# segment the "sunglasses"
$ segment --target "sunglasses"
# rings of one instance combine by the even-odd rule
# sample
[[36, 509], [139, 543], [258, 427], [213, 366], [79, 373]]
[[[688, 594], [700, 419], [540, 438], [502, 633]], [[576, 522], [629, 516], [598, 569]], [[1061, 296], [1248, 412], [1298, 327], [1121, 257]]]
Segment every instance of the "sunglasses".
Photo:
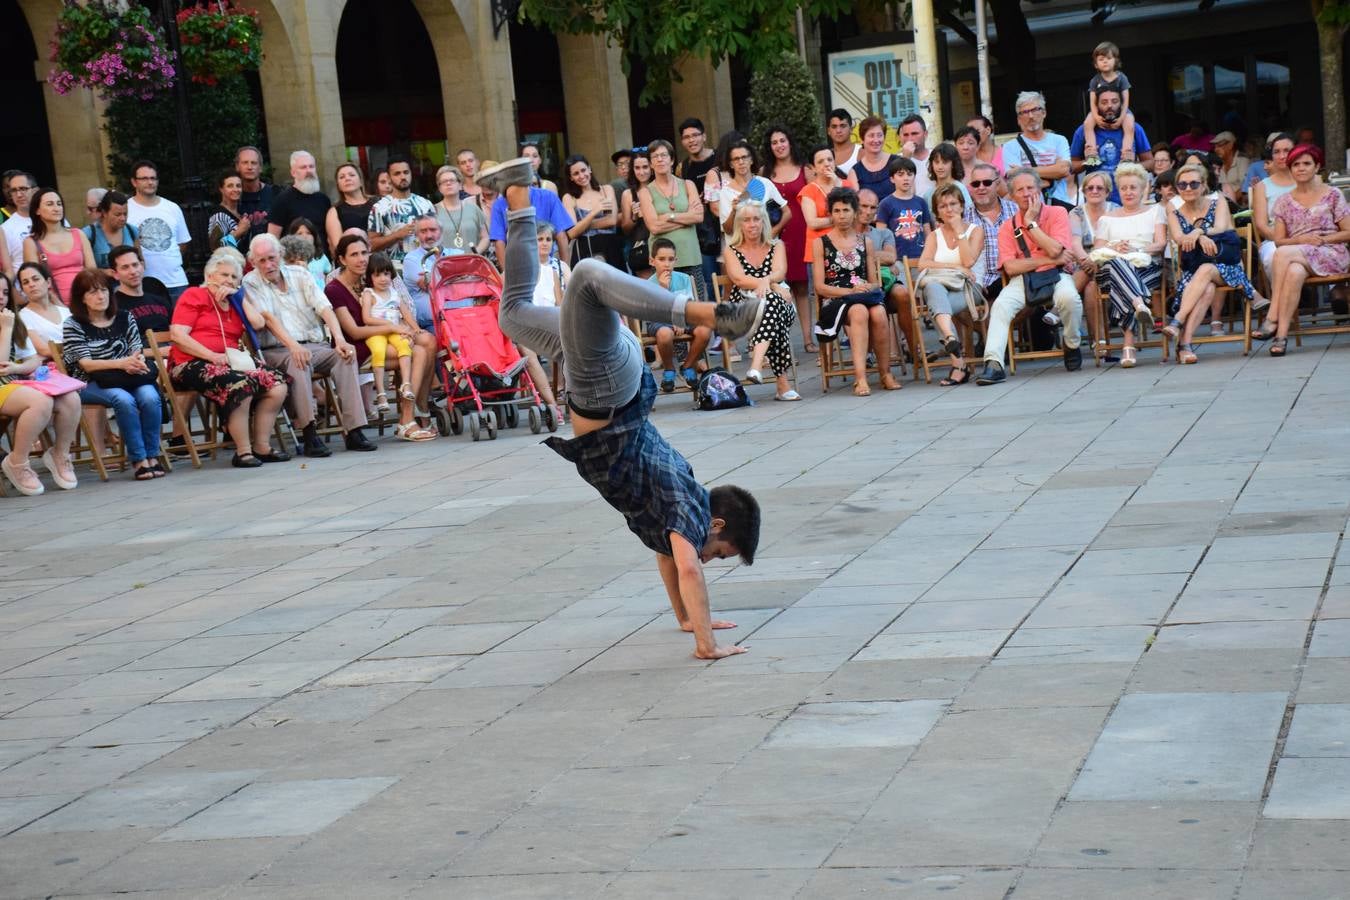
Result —
[[983, 180], [973, 180], [969, 183], [970, 187], [977, 188], [986, 188], [994, 186], [997, 180], [989, 179]]
[[1176, 187], [1181, 190], [1187, 190], [1198, 189], [1202, 186], [1203, 182], [1199, 181], [1176, 181]]

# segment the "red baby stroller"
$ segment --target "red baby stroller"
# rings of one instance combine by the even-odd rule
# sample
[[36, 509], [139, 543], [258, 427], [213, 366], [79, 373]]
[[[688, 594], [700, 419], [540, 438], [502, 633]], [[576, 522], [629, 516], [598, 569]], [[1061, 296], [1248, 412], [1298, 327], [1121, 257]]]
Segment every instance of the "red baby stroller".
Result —
[[466, 423], [475, 442], [485, 430], [489, 439], [496, 439], [499, 424], [511, 428], [518, 426], [520, 409], [525, 408], [532, 433], [558, 428], [552, 412], [543, 403], [526, 368], [526, 360], [498, 326], [498, 313], [503, 285], [499, 273], [485, 257], [470, 254], [440, 257], [435, 264], [431, 297], [438, 347], [445, 357], [441, 372], [446, 404], [435, 413], [441, 433], [462, 434]]

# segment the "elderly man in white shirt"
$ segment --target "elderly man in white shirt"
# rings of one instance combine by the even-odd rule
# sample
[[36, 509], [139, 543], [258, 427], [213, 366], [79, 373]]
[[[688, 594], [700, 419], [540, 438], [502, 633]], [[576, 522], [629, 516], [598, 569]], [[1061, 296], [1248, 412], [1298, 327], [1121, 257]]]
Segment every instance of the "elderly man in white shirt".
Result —
[[[326, 457], [332, 455], [316, 431], [312, 378], [316, 375], [332, 376], [340, 405], [345, 444], [348, 450], [371, 451], [378, 449], [361, 431], [368, 421], [359, 387], [355, 348], [345, 340], [329, 300], [319, 291], [307, 269], [283, 264], [279, 239], [270, 234], [259, 234], [250, 241], [248, 257], [254, 268], [242, 281], [248, 298], [262, 311], [267, 321], [265, 330], [259, 334], [262, 355], [268, 364], [283, 368], [293, 381], [289, 397], [294, 424], [303, 430], [303, 454], [308, 457]], [[331, 347], [327, 336], [332, 335], [334, 343]]]

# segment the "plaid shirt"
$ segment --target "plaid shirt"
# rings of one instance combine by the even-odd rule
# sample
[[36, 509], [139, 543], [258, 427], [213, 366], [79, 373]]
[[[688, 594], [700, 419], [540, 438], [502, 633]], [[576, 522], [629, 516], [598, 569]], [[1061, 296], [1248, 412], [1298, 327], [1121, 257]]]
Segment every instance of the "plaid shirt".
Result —
[[978, 223], [984, 231], [984, 242], [981, 255], [984, 268], [983, 286], [987, 287], [1000, 279], [1001, 275], [998, 244], [998, 234], [1000, 226], [1005, 222], [1015, 217], [1018, 207], [1011, 201], [1005, 198], [1000, 198], [1000, 213], [996, 220], [992, 222], [977, 211], [973, 203], [966, 207], [963, 216], [966, 223]]
[[637, 400], [617, 411], [613, 421], [601, 429], [570, 440], [554, 437], [543, 443], [577, 466], [578, 473], [627, 519], [628, 528], [650, 549], [665, 556], [673, 556], [669, 533], [679, 533], [699, 552], [707, 541], [711, 517], [708, 491], [696, 480], [691, 466], [665, 439], [648, 419], [657, 391], [652, 373], [646, 370]]

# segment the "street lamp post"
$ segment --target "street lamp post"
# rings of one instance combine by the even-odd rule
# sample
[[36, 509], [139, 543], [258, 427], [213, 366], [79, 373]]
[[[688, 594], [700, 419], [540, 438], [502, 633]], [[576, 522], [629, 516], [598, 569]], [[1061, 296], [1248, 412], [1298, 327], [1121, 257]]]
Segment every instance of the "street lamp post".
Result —
[[181, 51], [181, 41], [176, 18], [178, 0], [159, 0], [159, 10], [164, 26], [169, 49], [173, 57], [175, 74], [173, 90], [175, 99], [176, 131], [184, 191], [181, 204], [192, 239], [188, 258], [183, 262], [190, 281], [199, 281], [209, 250], [207, 240], [207, 223], [209, 216], [209, 206], [206, 200], [204, 183], [197, 170], [191, 131], [187, 77]]

